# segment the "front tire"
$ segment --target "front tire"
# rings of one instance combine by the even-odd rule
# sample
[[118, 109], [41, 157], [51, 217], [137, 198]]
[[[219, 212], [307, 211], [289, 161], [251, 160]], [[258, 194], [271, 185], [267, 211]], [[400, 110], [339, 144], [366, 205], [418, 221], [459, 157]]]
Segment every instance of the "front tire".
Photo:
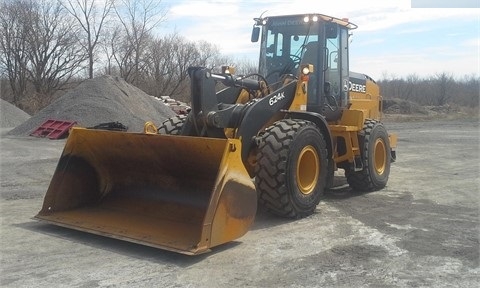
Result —
[[157, 130], [158, 134], [180, 135], [181, 129], [182, 131], [183, 126], [186, 121], [187, 117], [186, 115], [177, 115], [165, 120]]
[[375, 120], [366, 120], [362, 131], [363, 136], [359, 136], [360, 149], [363, 167], [362, 171], [345, 170], [345, 174], [350, 187], [355, 190], [359, 191], [368, 192], [375, 191], [384, 188], [387, 184], [390, 172], [391, 156], [391, 151], [388, 134], [383, 124]]
[[313, 214], [325, 190], [327, 171], [327, 154], [326, 143], [318, 128], [310, 121], [294, 119], [284, 119], [267, 128], [261, 137], [255, 170], [255, 183], [257, 188], [259, 204], [266, 208], [270, 212], [277, 215], [290, 218], [301, 218]]

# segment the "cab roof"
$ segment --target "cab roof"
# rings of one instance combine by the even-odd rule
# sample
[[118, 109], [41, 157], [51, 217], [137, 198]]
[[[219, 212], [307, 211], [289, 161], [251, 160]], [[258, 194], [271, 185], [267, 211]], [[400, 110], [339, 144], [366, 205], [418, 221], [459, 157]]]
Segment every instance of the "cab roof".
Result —
[[285, 18], [310, 17], [308, 18], [312, 20], [312, 17], [316, 16], [323, 20], [327, 22], [332, 22], [338, 24], [351, 30], [355, 29], [359, 26], [351, 22], [349, 22], [348, 18], [342, 18], [342, 19], [322, 14], [318, 13], [307, 13], [305, 14], [300, 14], [282, 15], [268, 16], [261, 18], [254, 18], [254, 19], [257, 23], [261, 23], [264, 20], [268, 21], [268, 19]]

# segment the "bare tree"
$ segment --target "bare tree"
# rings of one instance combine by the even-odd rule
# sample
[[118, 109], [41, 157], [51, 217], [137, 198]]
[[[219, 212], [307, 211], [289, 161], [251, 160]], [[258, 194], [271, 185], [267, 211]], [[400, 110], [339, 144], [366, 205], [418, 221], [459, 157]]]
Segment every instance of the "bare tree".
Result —
[[117, 50], [113, 55], [120, 69], [121, 76], [128, 82], [134, 84], [138, 83], [140, 72], [143, 68], [142, 58], [144, 55], [149, 40], [152, 39], [152, 30], [160, 24], [165, 18], [166, 12], [160, 8], [161, 1], [155, 0], [121, 0], [119, 4], [113, 7], [123, 28], [122, 32], [118, 31], [114, 34], [121, 43], [115, 44], [122, 48]]
[[478, 76], [470, 75], [466, 75], [463, 79], [460, 84], [460, 95], [463, 97], [459, 101], [460, 104], [471, 107], [479, 107], [480, 101], [480, 79]]
[[13, 97], [13, 103], [17, 105], [20, 100], [25, 96], [27, 88], [27, 56], [29, 52], [27, 45], [27, 35], [29, 27], [24, 23], [25, 15], [31, 13], [32, 8], [31, 1], [1, 1], [0, 6], [0, 74], [4, 77], [8, 78]]
[[378, 81], [383, 95], [385, 99], [393, 98], [400, 99], [417, 103], [421, 105], [434, 106], [443, 106], [448, 104], [455, 106], [467, 106], [477, 110], [480, 103], [480, 92], [479, 77], [475, 75], [464, 76], [464, 78], [454, 79], [452, 75], [446, 72], [442, 72], [434, 75], [421, 78], [414, 74], [406, 77], [408, 78], [398, 78], [382, 79]]
[[202, 41], [196, 43], [189, 41], [175, 33], [163, 37], [150, 40], [145, 53], [145, 65], [142, 71], [142, 82], [138, 84], [149, 94], [157, 96], [167, 95], [182, 101], [189, 101], [189, 79], [187, 71], [190, 66], [200, 66], [212, 68], [218, 65], [218, 63], [225, 64], [225, 62], [220, 62], [221, 56], [217, 47], [209, 43]]
[[157, 96], [167, 95], [172, 96], [172, 90], [171, 86], [178, 84], [181, 81], [178, 76], [180, 68], [176, 66], [175, 61], [172, 61], [172, 55], [176, 52], [174, 46], [183, 39], [176, 34], [164, 36], [166, 37], [151, 40], [147, 48], [146, 65], [144, 72], [145, 74], [143, 86], [145, 86], [146, 92], [152, 95]]
[[143, 74], [141, 86], [145, 87], [147, 93], [157, 96], [167, 95], [177, 98], [184, 98], [181, 96], [185, 96], [188, 89], [188, 76], [187, 71], [189, 66], [201, 66], [200, 53], [193, 42], [189, 42], [175, 33], [158, 39], [154, 39], [150, 41], [146, 51], [145, 66], [142, 72]]
[[454, 82], [453, 77], [445, 72], [441, 72], [443, 73], [436, 74], [435, 77], [434, 84], [436, 87], [438, 92], [436, 93], [437, 95], [436, 99], [437, 101], [436, 105], [442, 106], [448, 103], [450, 99], [452, 96], [451, 91], [451, 87]]
[[196, 47], [198, 51], [198, 59], [196, 65], [210, 68], [214, 68], [216, 66], [220, 65], [224, 65], [227, 63], [218, 63], [219, 58], [220, 54], [219, 49], [217, 46], [206, 41], [199, 41], [196, 43]]
[[105, 23], [114, 5], [114, 0], [61, 0], [60, 3], [76, 20], [80, 26], [83, 33], [81, 33], [82, 37], [78, 37], [82, 46], [88, 58], [88, 76], [90, 79], [94, 77], [94, 65], [96, 53], [96, 48], [100, 41]]
[[118, 69], [119, 76], [128, 82], [132, 84], [132, 76], [134, 68], [133, 62], [133, 58], [134, 48], [130, 45], [126, 34], [122, 28], [118, 27], [112, 28], [112, 30], [108, 39], [108, 44], [105, 48], [106, 52], [108, 61], [112, 62], [112, 58]]
[[223, 57], [218, 60], [221, 65], [226, 65], [224, 64], [232, 63], [235, 68], [236, 74], [239, 75], [247, 75], [251, 74], [258, 73], [258, 62], [252, 60], [247, 58], [237, 59], [231, 59], [227, 57]]
[[64, 10], [60, 3], [46, 0], [40, 1], [31, 1], [36, 8], [24, 19], [30, 27], [27, 36], [27, 42], [30, 47], [28, 57], [28, 70], [29, 78], [38, 94], [48, 96], [52, 95], [55, 90], [59, 89], [68, 82], [71, 77], [78, 72], [85, 57], [82, 51], [81, 46], [77, 45], [77, 40], [74, 22]]
[[415, 99], [417, 95], [416, 94], [417, 82], [418, 84], [419, 79], [418, 75], [414, 74], [409, 74], [411, 75], [408, 75], [404, 84], [405, 84], [404, 93], [405, 96], [404, 97], [405, 100], [411, 100]]
[[110, 29], [106, 29], [101, 41], [103, 45], [101, 45], [105, 59], [104, 74], [108, 75], [112, 75], [117, 74], [118, 67], [116, 66], [115, 65], [115, 61], [114, 57], [115, 47], [114, 43], [117, 38], [114, 34], [117, 33], [117, 29], [112, 28]]

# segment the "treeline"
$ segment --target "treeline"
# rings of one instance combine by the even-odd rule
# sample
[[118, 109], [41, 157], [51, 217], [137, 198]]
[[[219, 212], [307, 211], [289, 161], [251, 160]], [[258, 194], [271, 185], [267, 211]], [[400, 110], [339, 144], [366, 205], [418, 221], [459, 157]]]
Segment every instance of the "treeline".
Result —
[[445, 72], [438, 73], [429, 77], [420, 78], [418, 75], [412, 74], [404, 78], [392, 77], [384, 77], [384, 79], [377, 81], [381, 88], [381, 93], [385, 99], [389, 99], [396, 98], [417, 103], [424, 106], [437, 106], [454, 105], [478, 108], [480, 99], [480, 81], [479, 77], [474, 75], [466, 76], [460, 79], [456, 79], [450, 74]]
[[191, 66], [216, 67], [233, 61], [221, 54], [215, 45], [203, 41], [193, 42], [175, 33], [158, 37], [154, 31], [166, 21], [167, 12], [159, 0], [0, 0], [0, 73], [2, 98], [6, 99], [30, 113], [34, 113], [48, 104], [66, 89], [87, 78], [91, 78], [105, 74], [118, 76], [148, 93], [155, 96], [167, 95], [182, 100], [189, 94], [187, 68]]
[[[245, 74], [255, 72], [257, 68], [255, 62], [242, 59], [232, 59], [221, 54], [216, 45], [203, 41], [192, 42], [176, 33], [158, 36], [155, 30], [166, 22], [167, 11], [158, 0], [0, 0], [0, 88], [1, 98], [11, 102], [31, 114], [37, 112], [63, 93], [83, 80], [106, 74], [120, 77], [151, 95], [158, 96], [166, 95], [188, 103], [190, 91], [187, 70], [189, 66], [203, 66], [212, 68], [227, 64], [235, 64], [237, 72]], [[479, 78], [467, 75], [464, 79], [455, 79], [446, 72], [423, 79], [413, 74], [405, 78], [386, 77], [378, 82], [385, 98], [398, 98], [419, 103], [423, 105], [436, 105], [455, 104], [474, 107], [479, 107]]]

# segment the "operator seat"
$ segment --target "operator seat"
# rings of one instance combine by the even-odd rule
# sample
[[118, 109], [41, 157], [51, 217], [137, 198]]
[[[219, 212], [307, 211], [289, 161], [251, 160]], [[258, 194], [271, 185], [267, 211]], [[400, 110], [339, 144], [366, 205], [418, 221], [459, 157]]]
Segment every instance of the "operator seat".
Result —
[[321, 68], [317, 66], [318, 62], [319, 55], [318, 46], [319, 48], [318, 41], [313, 41], [306, 44], [303, 56], [301, 62], [301, 64], [310, 64], [314, 65], [314, 73], [311, 74], [309, 78], [308, 86], [307, 95], [310, 95], [315, 96], [317, 92], [317, 82], [318, 74], [321, 69]]

